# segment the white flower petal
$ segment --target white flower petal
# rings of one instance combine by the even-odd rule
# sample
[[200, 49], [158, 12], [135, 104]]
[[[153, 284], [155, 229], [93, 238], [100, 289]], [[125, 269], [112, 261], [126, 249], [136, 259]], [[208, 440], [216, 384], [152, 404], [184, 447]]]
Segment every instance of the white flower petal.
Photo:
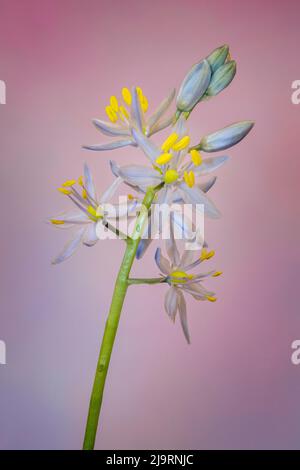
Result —
[[155, 111], [150, 117], [148, 121], [148, 130], [151, 135], [151, 129], [160, 119], [163, 116], [170, 106], [175, 96], [176, 91], [174, 88], [169, 95], [163, 100]]
[[204, 210], [207, 216], [214, 218], [220, 218], [220, 213], [211, 200], [196, 186], [190, 188], [184, 183], [180, 183], [179, 186], [185, 196], [185, 201], [192, 204], [198, 205], [204, 205]]
[[178, 297], [177, 288], [173, 286], [171, 286], [168, 290], [165, 296], [164, 305], [166, 311], [170, 318], [175, 322], [175, 318], [178, 306]]
[[82, 227], [77, 231], [76, 232], [74, 236], [65, 246], [62, 252], [54, 259], [53, 258], [52, 264], [58, 264], [62, 262], [67, 259], [73, 254], [80, 243], [83, 235], [86, 229], [86, 227]]
[[101, 196], [100, 199], [100, 203], [104, 203], [108, 201], [112, 198], [122, 182], [122, 178], [121, 177], [117, 177], [113, 182]]
[[169, 116], [169, 117], [162, 119], [154, 125], [151, 129], [151, 130], [146, 132], [147, 136], [149, 136], [153, 135], [162, 130], [172, 125], [174, 117], [173, 115]]
[[208, 192], [215, 183], [217, 179], [217, 177], [215, 176], [206, 181], [207, 182], [202, 182], [196, 185], [199, 187], [200, 191], [201, 189], [204, 193]]
[[144, 134], [137, 129], [133, 128], [132, 130], [132, 134], [134, 139], [136, 143], [142, 150], [152, 163], [154, 163], [157, 157], [161, 154], [161, 150], [148, 138], [144, 136]]
[[88, 150], [97, 151], [102, 151], [111, 150], [131, 145], [131, 146], [135, 146], [136, 145], [134, 140], [132, 139], [126, 139], [122, 140], [119, 140], [104, 144], [87, 145], [83, 145], [83, 148]]
[[127, 165], [119, 168], [119, 176], [124, 180], [130, 184], [137, 186], [147, 187], [150, 186], [155, 186], [161, 183], [161, 177], [157, 171], [151, 168], [139, 165]]
[[85, 187], [88, 193], [91, 197], [92, 199], [96, 200], [96, 194], [95, 187], [93, 181], [91, 172], [87, 164], [85, 162], [84, 167], [85, 186]]
[[171, 267], [169, 262], [161, 253], [161, 249], [159, 248], [157, 248], [155, 255], [155, 261], [158, 267], [163, 274], [169, 275], [171, 271]]
[[91, 223], [89, 227], [86, 230], [83, 236], [83, 238], [82, 240], [84, 245], [89, 246], [89, 247], [94, 246], [99, 239], [97, 235], [96, 228], [96, 223]]
[[143, 112], [141, 108], [140, 99], [139, 99], [136, 87], [133, 87], [131, 92], [132, 96], [131, 113], [131, 117], [134, 123], [140, 131], [143, 131], [144, 125], [145, 125]]
[[177, 296], [178, 294], [178, 307], [181, 325], [183, 330], [184, 335], [189, 345], [190, 343], [190, 336], [188, 326], [186, 304], [184, 296], [180, 290], [178, 288]]
[[166, 250], [172, 265], [177, 266], [179, 266], [178, 265], [180, 261], [180, 257], [174, 237], [174, 213], [173, 213], [169, 216], [171, 217], [170, 226], [170, 238], [166, 239]]
[[130, 136], [130, 133], [128, 129], [124, 129], [124, 128], [116, 124], [107, 122], [97, 119], [93, 119], [92, 121], [96, 128], [100, 130], [104, 135], [113, 136]]
[[203, 160], [200, 166], [192, 168], [196, 176], [205, 175], [210, 173], [214, 171], [225, 163], [229, 158], [228, 156], [219, 156], [217, 157], [211, 157], [203, 159]]

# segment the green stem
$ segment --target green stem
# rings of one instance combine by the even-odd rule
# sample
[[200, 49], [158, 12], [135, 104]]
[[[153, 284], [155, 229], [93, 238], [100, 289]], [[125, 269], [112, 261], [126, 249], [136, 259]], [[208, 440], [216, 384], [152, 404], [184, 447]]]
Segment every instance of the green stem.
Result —
[[160, 277], [162, 278], [130, 278], [128, 279], [128, 283], [129, 285], [138, 284], [157, 284], [166, 282], [166, 278]]
[[116, 281], [110, 308], [106, 323], [100, 351], [91, 395], [83, 447], [84, 450], [92, 450], [94, 447], [102, 401], [104, 388], [111, 355], [118, 326], [121, 312], [128, 286], [128, 281], [130, 272], [136, 253], [143, 229], [148, 217], [148, 213], [156, 192], [158, 188], [148, 188], [143, 201], [141, 210], [136, 222], [132, 237], [126, 240], [127, 244], [125, 252]]

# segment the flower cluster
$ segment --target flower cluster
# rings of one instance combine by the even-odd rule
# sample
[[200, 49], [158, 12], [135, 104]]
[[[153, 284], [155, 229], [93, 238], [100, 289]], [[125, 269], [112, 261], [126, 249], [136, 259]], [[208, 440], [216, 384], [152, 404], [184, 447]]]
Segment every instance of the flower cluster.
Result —
[[[127, 146], [138, 147], [146, 157], [145, 164], [119, 165], [114, 160], [110, 162], [112, 172], [115, 177], [110, 187], [98, 198], [89, 168], [85, 164], [84, 175], [77, 180], [67, 180], [58, 190], [68, 197], [75, 206], [75, 211], [60, 214], [49, 221], [56, 227], [75, 227], [75, 235], [53, 262], [58, 263], [70, 257], [81, 242], [87, 246], [93, 246], [98, 240], [97, 225], [103, 224], [116, 233], [119, 220], [124, 217], [139, 217], [142, 199], [150, 188], [154, 188], [155, 194], [153, 204], [191, 204], [195, 209], [204, 211], [204, 216], [216, 219], [221, 213], [207, 194], [216, 181], [215, 171], [230, 158], [222, 153], [205, 157], [205, 153], [223, 152], [239, 142], [246, 136], [254, 125], [253, 121], [240, 121], [206, 135], [193, 137], [189, 135], [187, 121], [196, 105], [217, 95], [229, 85], [236, 73], [236, 62], [231, 59], [228, 46], [224, 45], [216, 49], [204, 59], [195, 64], [186, 75], [177, 93], [173, 89], [153, 113], [149, 115], [149, 102], [140, 87], [123, 88], [119, 96], [111, 96], [105, 111], [108, 119], [94, 119], [93, 124], [103, 134], [112, 138], [109, 142], [82, 146], [86, 149], [96, 151], [112, 150]], [[169, 225], [170, 236], [165, 242], [168, 259], [162, 255], [160, 247], [155, 251], [155, 260], [160, 272], [159, 282], [165, 282], [169, 287], [165, 297], [165, 310], [173, 322], [178, 312], [186, 340], [190, 342], [184, 294], [190, 294], [197, 300], [216, 301], [215, 293], [204, 287], [203, 281], [208, 278], [214, 278], [220, 275], [221, 271], [211, 270], [205, 273], [194, 272], [203, 262], [213, 257], [214, 251], [208, 249], [208, 245], [197, 231], [199, 227], [195, 226], [196, 235], [194, 239], [195, 246], [199, 251], [192, 249], [180, 251], [174, 232], [176, 227], [180, 227], [184, 237], [189, 231], [190, 224], [183, 220], [175, 209], [171, 209], [168, 223], [152, 217], [153, 209], [147, 212], [148, 222], [142, 231], [135, 255], [140, 259], [152, 240], [142, 236], [151, 229], [151, 235], [162, 233], [164, 223]], [[128, 196], [128, 202], [123, 206], [119, 204], [112, 204], [115, 210], [111, 212], [104, 205], [112, 200], [122, 183], [136, 193]], [[169, 127], [168, 133], [158, 144], [152, 140], [152, 136]], [[170, 110], [175, 100], [175, 109]], [[131, 239], [130, 234], [126, 234], [127, 240]], [[149, 283], [156, 283], [149, 279]]]

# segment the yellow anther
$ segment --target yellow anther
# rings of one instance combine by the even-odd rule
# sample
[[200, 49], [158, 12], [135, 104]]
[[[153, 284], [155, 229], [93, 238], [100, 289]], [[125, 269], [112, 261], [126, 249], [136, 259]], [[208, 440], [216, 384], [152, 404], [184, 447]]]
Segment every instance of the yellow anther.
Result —
[[52, 219], [50, 220], [53, 225], [63, 225], [65, 222], [62, 220], [56, 219]]
[[125, 103], [129, 106], [131, 105], [132, 99], [131, 93], [128, 88], [127, 89], [126, 87], [122, 89], [122, 96]]
[[74, 180], [69, 180], [65, 181], [62, 185], [64, 187], [69, 187], [73, 186], [76, 182], [76, 180], [72, 179]]
[[211, 302], [214, 302], [218, 299], [216, 297], [207, 295], [206, 298], [208, 300]]
[[87, 192], [85, 188], [83, 188], [82, 191], [82, 197], [83, 199], [87, 199], [88, 195], [87, 196]]
[[90, 205], [91, 206], [88, 206], [87, 210], [89, 213], [90, 214], [94, 217], [97, 217], [97, 212], [94, 208], [94, 207]]
[[184, 173], [184, 180], [187, 185], [191, 188], [194, 186], [195, 182], [195, 176], [193, 171], [187, 172], [186, 170]]
[[233, 60], [232, 59], [230, 52], [228, 52], [226, 60], [229, 61]]
[[105, 110], [107, 115], [111, 122], [115, 123], [118, 119], [118, 117], [116, 113], [111, 106], [106, 106]]
[[141, 107], [144, 113], [145, 112], [148, 110], [148, 99], [144, 95], [140, 98]]
[[163, 143], [161, 147], [161, 148], [163, 152], [169, 152], [169, 151], [176, 142], [178, 140], [178, 136], [175, 132], [171, 134], [170, 135]]
[[128, 196], [128, 200], [134, 200], [135, 199], [133, 195], [132, 194], [128, 194], [127, 198]]
[[62, 187], [58, 188], [58, 190], [59, 191], [63, 194], [68, 195], [72, 193], [72, 190], [64, 188], [65, 187]]
[[202, 157], [199, 151], [193, 149], [190, 151], [191, 159], [192, 161], [195, 166], [197, 166], [201, 165], [202, 161]]
[[173, 145], [173, 150], [176, 151], [180, 151], [184, 149], [189, 145], [190, 141], [190, 137], [189, 136], [185, 136]]
[[211, 276], [213, 277], [217, 277], [223, 274], [223, 272], [221, 271], [217, 271]]
[[215, 253], [214, 249], [213, 251], [212, 249], [209, 253], [206, 248], [203, 248], [201, 254], [200, 258], [202, 261], [207, 260], [213, 257]]
[[164, 176], [164, 180], [166, 184], [171, 184], [175, 182], [178, 178], [179, 176], [176, 170], [172, 169], [168, 169], [170, 170], [167, 170]]
[[163, 165], [167, 164], [172, 158], [174, 156], [170, 153], [163, 153], [156, 159], [156, 163], [159, 165]]
[[83, 178], [84, 177], [80, 176], [77, 181], [80, 186], [82, 187], [83, 185]]
[[127, 119], [129, 118], [129, 114], [127, 110], [124, 106], [121, 105], [119, 109], [119, 113], [120, 117], [122, 115]]
[[140, 87], [136, 87], [137, 94], [140, 100], [143, 96], [143, 93], [141, 88]]
[[118, 112], [119, 108], [118, 100], [117, 100], [116, 96], [111, 96], [110, 99], [110, 105], [112, 109], [116, 112]]
[[179, 271], [173, 271], [170, 276], [171, 277], [173, 282], [176, 283], [183, 283], [187, 280], [189, 280], [193, 279], [194, 276], [186, 273], [186, 272], [177, 270]]

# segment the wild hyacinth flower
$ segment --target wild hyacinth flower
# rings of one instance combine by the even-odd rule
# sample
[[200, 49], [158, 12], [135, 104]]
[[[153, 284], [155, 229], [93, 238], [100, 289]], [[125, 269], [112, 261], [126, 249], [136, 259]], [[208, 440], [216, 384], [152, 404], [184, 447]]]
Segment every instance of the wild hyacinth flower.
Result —
[[174, 238], [172, 238], [165, 243], [169, 260], [161, 254], [161, 249], [157, 248], [155, 255], [155, 260], [157, 265], [160, 270], [162, 278], [162, 282], [168, 282], [169, 288], [165, 296], [164, 306], [169, 317], [174, 322], [178, 311], [183, 332], [188, 343], [190, 343], [190, 336], [188, 326], [186, 304], [184, 294], [190, 294], [197, 300], [215, 302], [216, 300], [215, 293], [206, 289], [202, 284], [203, 280], [212, 277], [217, 277], [223, 272], [214, 270], [204, 273], [190, 273], [194, 268], [198, 268], [200, 264], [214, 256], [214, 251], [208, 251], [207, 248], [203, 248], [200, 256], [195, 259], [195, 251], [184, 251], [182, 255], [179, 254]]
[[213, 203], [206, 195], [197, 182], [197, 178], [208, 175], [224, 164], [228, 158], [227, 156], [212, 157], [203, 159], [201, 155], [197, 150], [193, 149], [189, 152], [190, 139], [186, 129], [184, 120], [180, 119], [177, 123], [174, 130], [163, 143], [160, 147], [156, 146], [153, 142], [136, 129], [132, 130], [135, 139], [140, 147], [151, 162], [152, 167], [137, 165], [128, 165], [121, 167], [112, 162], [112, 170], [115, 175], [122, 178], [126, 183], [140, 190], [145, 191], [147, 187], [163, 185], [155, 201], [163, 204], [163, 202], [170, 203], [179, 198], [186, 203], [203, 205], [206, 215], [212, 218], [218, 218], [220, 214], [218, 210]]
[[173, 114], [167, 117], [165, 115], [173, 101], [175, 94], [175, 89], [163, 100], [156, 110], [151, 116], [147, 117], [148, 105], [148, 100], [140, 87], [133, 87], [131, 91], [127, 88], [122, 88], [122, 99], [118, 100], [116, 96], [111, 96], [110, 103], [106, 108], [106, 113], [110, 122], [97, 119], [92, 120], [95, 127], [105, 135], [120, 138], [106, 144], [86, 145], [82, 147], [86, 149], [97, 151], [111, 150], [130, 145], [136, 147], [137, 143], [132, 133], [132, 128], [136, 128], [145, 135], [150, 136], [164, 129], [172, 124], [173, 118]]
[[82, 176], [77, 180], [67, 180], [58, 190], [69, 198], [76, 207], [76, 210], [62, 213], [55, 217], [49, 220], [56, 228], [73, 228], [75, 231], [73, 238], [66, 244], [63, 250], [51, 263], [58, 264], [69, 258], [75, 251], [81, 242], [85, 245], [90, 247], [96, 244], [98, 240], [97, 231], [97, 223], [110, 223], [107, 221], [125, 216], [134, 209], [136, 205], [136, 201], [129, 202], [129, 204], [119, 205], [112, 205], [106, 206], [106, 204], [113, 196], [122, 181], [121, 178], [117, 178], [101, 196], [97, 198], [96, 192], [91, 173], [89, 168], [85, 163], [84, 170], [84, 179]]

